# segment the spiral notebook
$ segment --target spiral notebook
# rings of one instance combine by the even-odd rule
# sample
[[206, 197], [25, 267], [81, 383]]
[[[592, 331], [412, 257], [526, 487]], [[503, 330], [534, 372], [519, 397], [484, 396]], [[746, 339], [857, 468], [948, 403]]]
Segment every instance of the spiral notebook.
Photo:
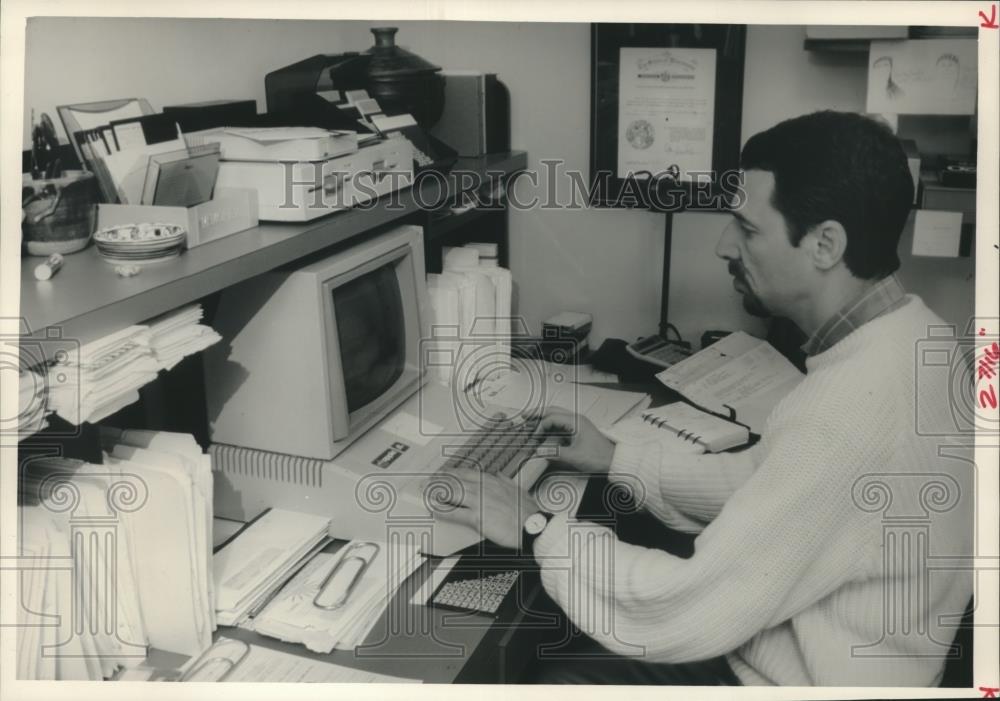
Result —
[[647, 410], [641, 413], [642, 420], [658, 429], [669, 431], [685, 441], [689, 441], [702, 447], [709, 452], [720, 452], [738, 446], [743, 445], [749, 441], [749, 430], [743, 426], [702, 411], [684, 402], [678, 402]]

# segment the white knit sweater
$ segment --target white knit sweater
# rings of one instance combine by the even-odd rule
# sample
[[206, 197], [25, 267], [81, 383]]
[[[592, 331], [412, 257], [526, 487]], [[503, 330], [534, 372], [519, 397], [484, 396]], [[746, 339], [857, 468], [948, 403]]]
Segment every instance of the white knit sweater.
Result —
[[705, 455], [668, 454], [659, 443], [616, 446], [611, 476], [618, 484], [630, 484], [644, 507], [672, 527], [699, 533], [690, 559], [619, 542], [606, 527], [556, 516], [534, 544], [544, 586], [580, 629], [614, 652], [654, 662], [687, 662], [725, 655], [744, 684], [868, 686], [922, 686], [938, 684], [955, 625], [971, 597], [971, 576], [959, 569], [972, 552], [973, 470], [971, 450], [938, 451], [948, 439], [920, 436], [915, 428], [919, 403], [921, 425], [947, 425], [950, 416], [944, 374], [915, 367], [918, 344], [931, 326], [944, 323], [911, 295], [901, 308], [867, 323], [827, 351], [808, 359], [806, 379], [773, 410], [759, 444], [740, 453]]

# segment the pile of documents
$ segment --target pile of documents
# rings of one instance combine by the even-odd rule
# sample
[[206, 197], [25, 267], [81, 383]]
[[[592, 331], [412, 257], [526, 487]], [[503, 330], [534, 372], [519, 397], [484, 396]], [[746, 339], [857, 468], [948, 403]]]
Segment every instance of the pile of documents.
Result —
[[95, 422], [138, 400], [138, 389], [154, 379], [159, 369], [150, 347], [151, 334], [147, 326], [135, 325], [69, 351], [48, 368], [49, 386], [49, 408], [71, 424], [79, 424], [85, 421]]
[[[100, 622], [100, 614], [92, 610], [76, 611], [74, 588], [83, 584], [74, 579], [74, 562], [70, 554], [70, 533], [48, 498], [44, 503], [21, 507], [21, 565], [18, 580], [17, 623], [17, 678], [23, 680], [101, 680], [129, 661], [118, 656], [112, 645], [116, 642], [111, 636], [101, 636], [100, 645], [90, 624]], [[125, 612], [136, 613], [124, 596], [120, 597], [116, 623], [121, 639], [136, 643], [131, 653], [145, 655], [145, 644], [141, 623], [127, 619]], [[88, 483], [81, 480], [79, 513], [89, 512], [94, 503]], [[79, 572], [86, 580], [92, 569], [89, 562], [81, 562]], [[73, 622], [78, 616], [83, 625], [74, 631]]]
[[335, 553], [320, 553], [301, 570], [252, 622], [252, 629], [259, 633], [288, 642], [301, 643], [314, 652], [328, 653], [335, 649], [353, 649], [363, 642], [389, 605], [401, 585], [424, 561], [417, 547], [364, 541], [350, 541]]
[[149, 646], [178, 654], [198, 655], [210, 645], [215, 623], [211, 574], [212, 478], [210, 461], [190, 435], [161, 432], [103, 429], [104, 465], [59, 458], [43, 458], [27, 463], [21, 483], [22, 554], [25, 559], [19, 582], [18, 677], [24, 679], [109, 679], [120, 667], [134, 667], [145, 658]]
[[200, 305], [195, 304], [161, 316], [143, 325], [135, 325], [62, 354], [48, 369], [48, 408], [70, 423], [97, 422], [139, 399], [138, 389], [154, 379], [159, 371], [172, 368], [181, 358], [204, 349], [219, 340], [220, 336], [209, 327], [199, 324], [203, 312]]
[[102, 429], [102, 440], [108, 453], [104, 463], [140, 477], [144, 484], [146, 500], [141, 507], [125, 515], [134, 532], [137, 584], [141, 606], [151, 645], [159, 649], [182, 654], [197, 654], [210, 644], [212, 632], [215, 628], [214, 606], [215, 592], [211, 576], [213, 480], [210, 456], [203, 454], [192, 435], [153, 431]]
[[704, 410], [739, 422], [758, 435], [762, 434], [766, 420], [775, 406], [804, 379], [804, 375], [768, 342], [739, 331], [727, 336], [656, 375], [658, 380]]
[[213, 556], [213, 575], [216, 593], [217, 621], [223, 625], [239, 625], [260, 610], [274, 594], [302, 565], [306, 560], [329, 542], [329, 518], [279, 509], [271, 509], [254, 521]]
[[150, 345], [160, 369], [169, 370], [185, 357], [202, 350], [217, 342], [221, 338], [212, 328], [199, 323], [203, 316], [203, 310], [200, 304], [194, 304], [164, 315], [148, 323], [151, 333]]

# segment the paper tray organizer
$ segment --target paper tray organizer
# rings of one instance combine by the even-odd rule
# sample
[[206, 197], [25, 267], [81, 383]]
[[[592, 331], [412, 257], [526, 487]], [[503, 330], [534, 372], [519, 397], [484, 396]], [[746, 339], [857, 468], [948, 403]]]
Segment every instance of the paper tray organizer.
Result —
[[258, 225], [258, 199], [256, 190], [246, 188], [216, 188], [212, 200], [190, 207], [175, 206], [98, 204], [98, 229], [116, 225], [144, 222], [175, 224], [185, 227], [187, 231], [187, 247], [191, 248]]

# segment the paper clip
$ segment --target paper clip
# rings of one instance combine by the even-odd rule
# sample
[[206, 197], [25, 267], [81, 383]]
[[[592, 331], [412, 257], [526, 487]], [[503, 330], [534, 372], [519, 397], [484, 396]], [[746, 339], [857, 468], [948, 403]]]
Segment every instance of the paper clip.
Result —
[[[355, 542], [348, 546], [343, 555], [329, 572], [320, 585], [317, 593], [312, 602], [314, 606], [326, 610], [335, 610], [346, 604], [353, 590], [371, 563], [378, 555], [380, 547], [377, 543], [369, 542]], [[320, 603], [320, 599], [326, 595], [328, 586], [335, 576], [348, 561], [356, 561], [360, 563], [356, 571], [344, 590], [339, 596], [330, 603]], [[356, 550], [368, 548], [373, 550], [367, 559], [357, 554], [352, 554]]]
[[[250, 653], [250, 646], [245, 642], [238, 640], [222, 638], [206, 650], [200, 657], [200, 661], [182, 675], [178, 680], [182, 682], [191, 681], [223, 681]], [[201, 680], [195, 677], [211, 666], [223, 668]], [[217, 654], [228, 646], [233, 648], [233, 654]], [[217, 653], [210, 656], [213, 651]]]

